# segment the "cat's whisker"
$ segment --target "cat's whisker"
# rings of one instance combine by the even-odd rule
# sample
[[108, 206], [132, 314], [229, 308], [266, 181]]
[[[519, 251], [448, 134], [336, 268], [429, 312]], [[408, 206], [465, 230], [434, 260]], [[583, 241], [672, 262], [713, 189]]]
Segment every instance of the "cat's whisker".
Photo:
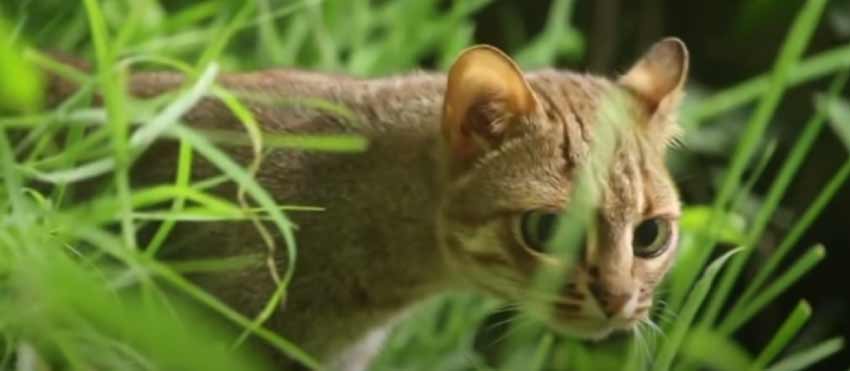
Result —
[[639, 321], [647, 327], [654, 331], [658, 336], [662, 338], [666, 338], [666, 334], [664, 333], [663, 329], [656, 324], [650, 319], [646, 318], [648, 319], [643, 319]]
[[665, 301], [659, 299], [653, 307], [652, 310], [653, 310], [652, 317], [655, 317], [659, 319], [659, 322], [665, 323], [669, 323], [673, 321], [677, 318], [677, 314], [670, 309]]
[[509, 304], [505, 304], [498, 308], [493, 310], [494, 311], [490, 312], [491, 315], [496, 314], [501, 314], [509, 312], [515, 311], [521, 308], [521, 304], [519, 303], [507, 303]]
[[495, 322], [496, 323], [488, 324], [485, 328], [485, 330], [492, 330], [512, 323], [517, 321], [517, 317], [515, 316], [514, 316], [509, 317], [509, 318]]
[[525, 316], [519, 315], [515, 318], [515, 321], [511, 327], [503, 334], [491, 342], [490, 346], [496, 345], [511, 336], [514, 335], [521, 330], [530, 326], [536, 322]]
[[675, 315], [663, 313], [660, 313], [656, 315], [657, 323], [662, 324], [666, 324], [664, 325], [671, 323], [675, 321]]

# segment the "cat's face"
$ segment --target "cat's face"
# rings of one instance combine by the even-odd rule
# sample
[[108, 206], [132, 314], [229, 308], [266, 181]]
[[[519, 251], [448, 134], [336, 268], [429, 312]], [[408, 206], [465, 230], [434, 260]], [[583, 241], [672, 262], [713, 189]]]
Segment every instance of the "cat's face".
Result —
[[[675, 115], [687, 69], [687, 52], [680, 40], [669, 39], [659, 42], [618, 82], [553, 70], [523, 76], [513, 62], [495, 49], [483, 46], [465, 51], [450, 71], [443, 115], [445, 190], [438, 217], [440, 243], [449, 262], [475, 287], [524, 305], [559, 330], [581, 337], [600, 338], [615, 330], [628, 330], [649, 316], [655, 288], [672, 265], [677, 244], [680, 206], [677, 193], [664, 163], [664, 152], [675, 131]], [[595, 206], [577, 252], [572, 259], [550, 253], [553, 235], [560, 215], [577, 202], [572, 197], [593, 198]], [[553, 290], [542, 290], [535, 279], [542, 268], [564, 272]], [[575, 192], [579, 172], [586, 174], [591, 192]], [[600, 126], [616, 127], [614, 136], [602, 138]], [[605, 145], [608, 151], [594, 151], [595, 145]], [[620, 115], [607, 114], [615, 104]], [[599, 152], [608, 153], [600, 161]]]

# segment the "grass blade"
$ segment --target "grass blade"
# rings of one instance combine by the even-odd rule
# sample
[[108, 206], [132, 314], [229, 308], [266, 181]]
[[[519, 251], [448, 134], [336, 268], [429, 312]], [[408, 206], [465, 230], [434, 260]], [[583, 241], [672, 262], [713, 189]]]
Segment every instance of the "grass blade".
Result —
[[834, 338], [820, 343], [806, 350], [790, 356], [767, 369], [767, 371], [795, 371], [808, 369], [808, 367], [822, 360], [843, 349], [845, 341], [841, 338]]
[[132, 212], [129, 176], [130, 155], [127, 136], [129, 128], [129, 121], [127, 116], [126, 97], [124, 90], [126, 79], [126, 73], [123, 68], [113, 71], [114, 51], [109, 48], [107, 25], [99, 6], [96, 0], [84, 0], [96, 53], [98, 83], [102, 88], [102, 94], [112, 134], [112, 141], [115, 166], [114, 179], [118, 195], [122, 205], [122, 213], [121, 228], [124, 242], [128, 248], [136, 248], [135, 229], [131, 216]]
[[669, 370], [675, 357], [696, 314], [709, 291], [715, 278], [727, 260], [741, 249], [737, 249], [728, 252], [717, 259], [708, 266], [700, 280], [696, 282], [677, 319], [657, 353], [653, 370], [664, 371]]
[[543, 371], [545, 368], [545, 363], [548, 356], [552, 348], [554, 341], [554, 334], [544, 334], [541, 338], [536, 350], [531, 360], [530, 361], [528, 371]]
[[826, 105], [826, 109], [829, 113], [831, 127], [839, 139], [850, 152], [850, 104], [846, 101], [839, 100], [834, 98], [827, 101]]
[[818, 263], [826, 257], [826, 251], [822, 245], [817, 245], [812, 248], [783, 274], [770, 285], [765, 288], [760, 294], [754, 297], [752, 301], [746, 304], [739, 309], [730, 313], [718, 327], [719, 332], [728, 334], [736, 330], [750, 319], [790, 286], [796, 282], [799, 278], [810, 270]]
[[[746, 129], [736, 149], [730, 166], [715, 200], [713, 210], [716, 217], [721, 216], [728, 203], [739, 188], [741, 177], [752, 157], [785, 91], [787, 79], [792, 67], [797, 63], [814, 31], [827, 2], [826, 0], [809, 0], [798, 14], [786, 37], [776, 63], [771, 73], [770, 87], [762, 97], [758, 106], [748, 122]], [[711, 255], [716, 242], [708, 238], [699, 248], [699, 266], [703, 266]], [[698, 270], [686, 276], [685, 283], [687, 288], [697, 279]], [[681, 298], [671, 298], [671, 305], [674, 310], [681, 305]], [[717, 218], [713, 218], [710, 224], [706, 228], [710, 230], [717, 228]], [[715, 234], [709, 233], [710, 237]]]
[[[184, 141], [180, 141], [175, 187], [180, 188], [188, 188], [190, 179], [192, 159], [192, 150], [191, 145]], [[145, 250], [145, 254], [150, 257], [154, 257], [159, 250], [176, 223], [174, 220], [166, 220], [159, 227]], [[172, 202], [171, 213], [179, 213], [183, 210], [186, 198], [182, 196], [176, 196]]]
[[11, 204], [11, 220], [19, 220], [24, 210], [23, 192], [18, 191], [22, 189], [21, 183], [16, 169], [15, 162], [11, 147], [4, 129], [0, 129], [0, 165], [2, 165], [2, 172], [4, 185], [6, 189], [6, 194]]
[[768, 344], [757, 357], [749, 369], [749, 371], [759, 371], [764, 369], [766, 365], [772, 361], [794, 337], [811, 316], [812, 310], [810, 305], [804, 300], [798, 303], [798, 304], [780, 328], [774, 335]]
[[[771, 86], [769, 73], [741, 83], [702, 100], [698, 105], [686, 109], [683, 115], [682, 122], [687, 127], [700, 125], [713, 117], [744, 105], [756, 99], [767, 91]], [[827, 75], [834, 72], [850, 67], [850, 44], [824, 52], [809, 58], [797, 64], [792, 70], [787, 83], [789, 87], [798, 85]]]
[[[818, 109], [806, 125], [779, 172], [772, 183], [764, 200], [756, 215], [744, 244], [745, 250], [733, 259], [729, 267], [724, 273], [718, 286], [714, 292], [703, 319], [704, 324], [712, 325], [729, 295], [733, 287], [750, 256], [755, 249], [755, 245], [760, 239], [790, 184], [795, 178], [796, 174], [824, 126], [827, 116], [826, 110]], [[847, 81], [850, 72], [845, 71], [833, 80], [829, 90], [829, 97], [836, 97], [843, 89]], [[748, 298], [746, 293], [739, 298], [739, 302], [745, 302]], [[757, 287], [751, 284], [747, 289], [751, 293]]]
[[[751, 297], [766, 281], [776, 269], [787, 254], [796, 244], [821, 212], [834, 197], [844, 184], [850, 175], [850, 159], [848, 159], [834, 175], [803, 214], [797, 221], [782, 241], [779, 246], [757, 272], [744, 294], [747, 299]], [[747, 301], [743, 298], [736, 303], [736, 307], [741, 303]]]

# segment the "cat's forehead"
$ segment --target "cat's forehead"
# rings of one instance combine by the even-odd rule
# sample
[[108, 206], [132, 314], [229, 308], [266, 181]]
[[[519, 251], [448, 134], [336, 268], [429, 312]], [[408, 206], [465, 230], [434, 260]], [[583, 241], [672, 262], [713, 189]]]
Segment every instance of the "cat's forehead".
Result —
[[[550, 132], [550, 139], [560, 142], [564, 157], [569, 165], [578, 166], [590, 155], [593, 146], [602, 145], [615, 151], [638, 156], [663, 154], [666, 143], [653, 141], [654, 135], [646, 130], [649, 115], [646, 108], [628, 91], [620, 85], [605, 78], [565, 71], [548, 70], [529, 74], [528, 78], [540, 106], [541, 117], [537, 117], [538, 126]], [[616, 156], [611, 160], [619, 161]]]
[[624, 146], [617, 148], [607, 170], [607, 179], [598, 183], [601, 198], [599, 207], [601, 214], [609, 223], [622, 225], [647, 217], [661, 214], [670, 215], [678, 214], [680, 206], [677, 193], [662, 158], [650, 153], [647, 147], [639, 143], [628, 147]]
[[574, 120], [590, 129], [599, 120], [600, 110], [607, 106], [617, 105], [620, 110], [628, 114], [631, 119], [639, 121], [647, 119], [648, 114], [647, 110], [630, 91], [619, 84], [606, 78], [589, 74], [582, 74], [569, 71], [553, 70], [543, 70], [530, 73], [526, 76], [544, 113], [552, 120], [561, 121], [569, 121]]
[[594, 179], [595, 187], [601, 197], [600, 211], [611, 218], [632, 219], [654, 209], [676, 204], [675, 196], [664, 196], [675, 192], [663, 162], [663, 146], [651, 140], [637, 127], [645, 123], [648, 115], [624, 89], [614, 82], [594, 76], [558, 71], [540, 71], [525, 75], [540, 105], [542, 117], [536, 117], [530, 122], [516, 123], [522, 125], [532, 125], [535, 129], [524, 131], [525, 135], [512, 138], [483, 156], [464, 178], [461, 188], [469, 191], [455, 195], [463, 198], [462, 204], [480, 206], [474, 210], [485, 212], [512, 209], [559, 208], [568, 203], [572, 192], [577, 168], [587, 165], [600, 125], [611, 125], [600, 120], [600, 110], [606, 104], [621, 104], [627, 114], [622, 118], [620, 137], [613, 141], [614, 150], [606, 169], [591, 169], [594, 174], [609, 174], [606, 178]]
[[[575, 182], [575, 169], [582, 166], [600, 166], [596, 163], [588, 164], [594, 146], [603, 145], [610, 149], [610, 157], [605, 169], [599, 168], [590, 169], [592, 174], [606, 174], [594, 180], [601, 197], [600, 211], [610, 219], [624, 219], [678, 208], [678, 201], [663, 160], [666, 144], [663, 140], [654, 140], [654, 134], [645, 130], [649, 115], [645, 107], [631, 93], [615, 82], [596, 76], [565, 71], [548, 70], [529, 74], [529, 82], [535, 92], [552, 135], [549, 140], [559, 141], [568, 182]], [[601, 140], [603, 129], [616, 136]], [[613, 119], [609, 114], [615, 105], [617, 114]]]

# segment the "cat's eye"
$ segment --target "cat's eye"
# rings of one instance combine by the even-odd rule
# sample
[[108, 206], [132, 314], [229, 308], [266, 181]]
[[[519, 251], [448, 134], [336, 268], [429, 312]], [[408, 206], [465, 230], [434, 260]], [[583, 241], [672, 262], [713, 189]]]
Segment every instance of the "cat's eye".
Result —
[[639, 257], [644, 258], [651, 258], [656, 257], [665, 251], [670, 244], [671, 232], [671, 225], [670, 221], [660, 218], [650, 218], [642, 222], [634, 229], [632, 242], [634, 254]]
[[528, 248], [538, 251], [543, 251], [545, 246], [554, 235], [559, 215], [560, 214], [543, 211], [529, 211], [522, 215], [520, 223], [521, 236], [524, 243]]

